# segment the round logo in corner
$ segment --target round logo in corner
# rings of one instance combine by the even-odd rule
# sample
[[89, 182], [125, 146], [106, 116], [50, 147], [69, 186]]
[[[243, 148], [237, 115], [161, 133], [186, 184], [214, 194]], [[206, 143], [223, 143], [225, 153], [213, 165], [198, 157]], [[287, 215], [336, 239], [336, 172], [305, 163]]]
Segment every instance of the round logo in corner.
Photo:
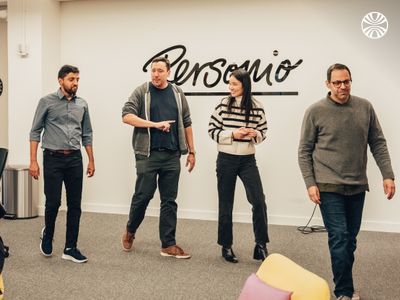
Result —
[[389, 24], [387, 19], [382, 13], [378, 12], [370, 12], [364, 16], [361, 22], [361, 28], [365, 36], [366, 36], [371, 39], [379, 39], [383, 37], [387, 32], [389, 27]]

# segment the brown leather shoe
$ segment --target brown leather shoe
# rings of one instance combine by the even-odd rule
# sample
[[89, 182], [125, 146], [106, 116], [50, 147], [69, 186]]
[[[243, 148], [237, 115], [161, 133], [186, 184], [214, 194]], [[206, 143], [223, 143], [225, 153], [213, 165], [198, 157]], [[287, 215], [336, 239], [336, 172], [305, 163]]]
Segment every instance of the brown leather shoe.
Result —
[[128, 252], [132, 250], [133, 242], [135, 238], [135, 234], [133, 233], [131, 233], [126, 229], [122, 236], [121, 243], [122, 241], [122, 246], [123, 250]]
[[161, 250], [160, 254], [163, 256], [170, 257], [174, 257], [180, 259], [187, 259], [191, 257], [191, 255], [187, 253], [185, 253], [183, 249], [177, 245], [173, 245], [166, 248], [161, 248]]

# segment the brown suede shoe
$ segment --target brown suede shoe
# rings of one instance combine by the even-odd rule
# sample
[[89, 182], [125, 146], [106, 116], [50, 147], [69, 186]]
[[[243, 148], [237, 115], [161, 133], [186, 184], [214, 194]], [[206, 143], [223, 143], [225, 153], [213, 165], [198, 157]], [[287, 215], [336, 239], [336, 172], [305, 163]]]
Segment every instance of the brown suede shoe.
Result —
[[361, 300], [360, 296], [356, 293], [353, 293], [353, 295], [351, 299], [352, 300]]
[[187, 259], [191, 257], [191, 255], [187, 253], [185, 253], [183, 249], [177, 245], [173, 245], [166, 248], [162, 248], [160, 253], [162, 256], [169, 257], [174, 257], [180, 259]]
[[135, 234], [133, 233], [128, 232], [128, 230], [126, 229], [122, 236], [121, 243], [122, 241], [122, 246], [123, 250], [128, 252], [132, 250], [133, 242], [135, 238]]

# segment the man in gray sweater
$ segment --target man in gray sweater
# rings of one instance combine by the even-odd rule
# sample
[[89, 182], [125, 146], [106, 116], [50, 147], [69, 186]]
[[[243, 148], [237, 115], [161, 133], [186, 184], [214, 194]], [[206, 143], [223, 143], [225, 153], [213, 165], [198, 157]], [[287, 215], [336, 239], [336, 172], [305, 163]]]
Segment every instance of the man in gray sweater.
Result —
[[340, 64], [335, 64], [328, 68], [326, 85], [330, 91], [326, 97], [309, 107], [304, 116], [298, 153], [299, 164], [307, 189], [310, 200], [320, 206], [321, 214], [328, 233], [328, 240], [335, 286], [334, 292], [337, 298], [343, 300], [360, 299], [358, 295], [354, 293], [352, 270], [356, 245], [356, 238], [360, 228], [365, 195], [369, 188], [366, 173], [368, 144], [383, 177], [383, 186], [387, 199], [392, 199], [395, 193], [394, 173], [391, 166], [391, 162], [385, 139], [377, 117], [371, 103], [364, 99], [350, 95], [352, 79], [350, 70], [347, 66]]

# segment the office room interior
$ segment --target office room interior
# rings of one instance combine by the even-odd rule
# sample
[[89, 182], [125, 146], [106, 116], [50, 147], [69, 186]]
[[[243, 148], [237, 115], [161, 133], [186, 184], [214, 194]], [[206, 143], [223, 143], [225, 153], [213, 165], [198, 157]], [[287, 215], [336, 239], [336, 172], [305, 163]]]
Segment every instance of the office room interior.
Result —
[[[168, 56], [173, 65], [169, 79], [185, 91], [191, 113], [197, 164], [191, 173], [187, 172], [183, 155], [178, 197], [178, 220], [195, 220], [216, 221], [218, 217], [217, 179], [215, 173], [217, 152], [216, 143], [208, 136], [208, 121], [223, 92], [228, 93], [227, 79], [232, 63], [251, 70], [254, 97], [264, 105], [268, 126], [266, 141], [256, 146], [256, 156], [268, 208], [268, 221], [270, 225], [299, 226], [307, 224], [315, 206], [309, 199], [298, 164], [298, 149], [302, 119], [307, 108], [328, 93], [325, 83], [327, 68], [334, 63], [343, 63], [352, 70], [352, 94], [368, 99], [373, 105], [386, 138], [395, 175], [400, 172], [399, 103], [400, 4], [393, 0], [318, 1], [314, 0], [250, 1], [222, 0], [185, 1], [181, 0], [9, 0], [0, 2], [0, 77], [3, 88], [0, 98], [0, 147], [9, 149], [7, 165], [30, 165], [29, 134], [39, 98], [58, 90], [57, 72], [62, 65], [69, 64], [79, 67], [80, 75], [78, 95], [86, 100], [89, 106], [93, 130], [93, 143], [96, 171], [94, 178], [83, 178], [82, 213], [128, 215], [135, 181], [135, 158], [132, 146], [132, 127], [122, 123], [121, 109], [135, 88], [150, 79], [150, 61], [156, 56]], [[361, 231], [400, 233], [400, 202], [397, 194], [392, 201], [387, 201], [382, 188], [382, 176], [371, 153], [368, 153], [368, 175], [370, 191], [366, 195]], [[363, 33], [362, 19], [370, 12], [379, 12], [385, 16], [389, 25], [386, 34], [379, 39]], [[237, 181], [233, 219], [235, 223], [252, 223], [252, 214], [243, 185]], [[159, 217], [160, 198], [157, 191], [146, 212], [146, 216]], [[45, 200], [42, 176], [39, 180], [38, 207], [39, 218], [44, 216]], [[317, 208], [311, 224], [323, 225], [321, 214]], [[216, 231], [210, 233], [210, 239], [216, 240]], [[120, 236], [125, 225], [121, 222], [121, 232], [114, 233]], [[63, 194], [62, 211], [66, 208]], [[88, 158], [83, 155], [84, 167]], [[42, 154], [37, 157], [42, 165]]]

